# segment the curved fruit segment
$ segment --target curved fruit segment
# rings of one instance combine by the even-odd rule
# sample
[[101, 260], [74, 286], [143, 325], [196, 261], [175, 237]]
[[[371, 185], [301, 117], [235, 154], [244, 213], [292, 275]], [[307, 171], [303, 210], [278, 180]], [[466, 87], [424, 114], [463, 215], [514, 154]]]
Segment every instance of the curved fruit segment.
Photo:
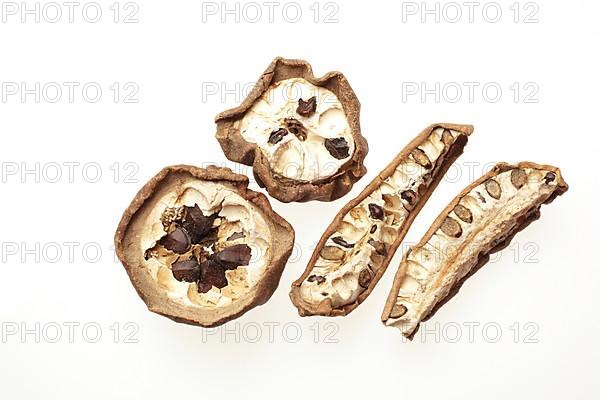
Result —
[[517, 165], [498, 164], [488, 173], [469, 186], [455, 198], [436, 220], [420, 242], [406, 253], [397, 273], [382, 316], [385, 325], [398, 327], [405, 336], [411, 338], [416, 332], [420, 322], [429, 317], [452, 296], [457, 293], [463, 281], [488, 261], [490, 254], [503, 248], [509, 244], [514, 235], [540, 216], [540, 205], [549, 203], [568, 189], [559, 169], [550, 166], [524, 162]]
[[345, 195], [357, 180], [367, 172], [362, 163], [368, 151], [367, 142], [361, 134], [359, 120], [360, 103], [345, 77], [340, 72], [331, 72], [320, 78], [314, 77], [310, 64], [304, 61], [276, 58], [260, 77], [250, 94], [239, 107], [223, 112], [216, 117], [217, 131], [216, 136], [227, 157], [231, 160], [253, 166], [254, 173], [259, 184], [265, 187], [272, 196], [284, 202], [317, 200], [330, 201]]
[[150, 310], [178, 321], [207, 327], [219, 325], [244, 313], [250, 309], [267, 301], [277, 287], [281, 274], [293, 248], [294, 231], [286, 221], [273, 211], [265, 196], [247, 189], [248, 178], [225, 168], [210, 167], [205, 169], [182, 165], [165, 168], [142, 188], [123, 215], [115, 236], [117, 254], [128, 273], [132, 283]]
[[430, 126], [413, 139], [362, 193], [343, 208], [323, 235], [303, 275], [293, 283], [290, 297], [301, 315], [318, 315], [335, 316], [346, 315], [359, 305], [370, 293], [382, 275], [414, 219], [448, 168], [461, 153], [473, 128], [466, 125], [439, 124]]

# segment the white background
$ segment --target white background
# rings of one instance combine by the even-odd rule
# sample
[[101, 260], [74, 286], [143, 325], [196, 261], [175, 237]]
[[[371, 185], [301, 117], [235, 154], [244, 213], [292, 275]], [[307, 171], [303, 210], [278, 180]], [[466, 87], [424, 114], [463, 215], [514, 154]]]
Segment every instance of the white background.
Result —
[[[597, 257], [598, 136], [599, 6], [594, 0], [521, 2], [516, 23], [514, 1], [499, 1], [503, 16], [494, 24], [496, 7], [480, 3], [469, 22], [468, 7], [459, 2], [462, 18], [454, 23], [456, 9], [439, 4], [439, 23], [433, 13], [421, 21], [422, 6], [393, 1], [297, 3], [303, 16], [294, 24], [295, 9], [280, 2], [270, 23], [267, 6], [258, 2], [263, 17], [255, 23], [256, 9], [238, 5], [239, 14], [223, 15], [223, 4], [192, 1], [138, 1], [137, 23], [123, 23], [123, 18], [135, 8], [122, 4], [117, 24], [109, 1], [99, 1], [103, 13], [99, 23], [85, 22], [79, 5], [70, 24], [66, 6], [58, 23], [4, 14], [0, 29], [0, 79], [8, 91], [24, 82], [29, 89], [51, 83], [78, 82], [72, 104], [65, 86], [61, 100], [51, 103], [54, 94], [6, 96], [0, 104], [0, 158], [3, 174], [0, 189], [2, 259], [0, 285], [0, 398], [10, 399], [57, 398], [284, 398], [323, 399], [365, 397], [476, 399], [533, 398], [537, 399], [592, 398], [597, 394], [599, 276]], [[361, 126], [371, 148], [366, 162], [369, 172], [347, 197], [332, 203], [284, 204], [271, 199], [274, 208], [295, 226], [299, 253], [289, 262], [272, 300], [215, 332], [178, 324], [147, 311], [112, 252], [112, 236], [122, 213], [141, 185], [167, 164], [222, 163], [226, 161], [214, 137], [214, 115], [237, 104], [248, 87], [276, 55], [310, 60], [317, 75], [333, 70], [343, 70], [362, 103]], [[485, 163], [527, 160], [559, 166], [572, 189], [542, 210], [542, 219], [517, 235], [513, 245], [470, 279], [459, 295], [437, 313], [411, 344], [403, 341], [398, 331], [381, 326], [379, 317], [401, 254], [396, 256], [373, 294], [347, 318], [300, 318], [288, 298], [290, 283], [302, 273], [315, 243], [338, 209], [362, 189], [414, 135], [433, 122], [473, 123], [476, 130], [458, 164], [461, 178], [443, 181], [411, 228], [405, 243], [416, 242], [446, 203], [483, 172]], [[406, 88], [423, 83], [430, 89], [462, 85], [463, 97], [453, 104], [455, 93], [406, 96]], [[94, 81], [104, 90], [98, 103], [82, 98], [81, 86]], [[496, 103], [491, 88], [486, 99], [481, 92], [486, 83], [504, 91]], [[464, 82], [478, 83], [471, 102]], [[137, 86], [136, 103], [126, 103], [124, 97]], [[121, 89], [116, 104], [110, 87], [117, 81]], [[72, 180], [64, 163], [76, 163]], [[70, 341], [68, 323], [77, 323]], [[469, 338], [468, 323], [478, 324]], [[276, 324], [270, 341], [268, 323]], [[99, 326], [102, 336], [91, 344]], [[24, 175], [24, 168], [40, 171]], [[92, 183], [98, 169], [103, 175]], [[521, 90], [515, 99], [515, 82]]]

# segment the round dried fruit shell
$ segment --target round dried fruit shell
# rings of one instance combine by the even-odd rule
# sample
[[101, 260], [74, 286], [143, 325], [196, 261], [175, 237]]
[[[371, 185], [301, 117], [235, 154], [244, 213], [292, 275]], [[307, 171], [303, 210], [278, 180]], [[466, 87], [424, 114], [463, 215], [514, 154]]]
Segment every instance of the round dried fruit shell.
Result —
[[[248, 177], [233, 173], [230, 169], [211, 166], [205, 169], [184, 165], [165, 167], [140, 190], [124, 213], [118, 226], [115, 236], [116, 253], [125, 268], [134, 287], [150, 310], [179, 322], [210, 327], [217, 326], [237, 317], [254, 307], [265, 303], [272, 295], [278, 284], [285, 265], [293, 249], [294, 231], [290, 224], [273, 211], [265, 195], [247, 189]], [[158, 285], [157, 281], [150, 275], [144, 255], [145, 249], [141, 245], [140, 238], [148, 232], [148, 225], [155, 221], [148, 221], [149, 214], [158, 204], [163, 195], [178, 190], [182, 181], [191, 179], [227, 184], [235, 189], [240, 196], [261, 210], [270, 231], [273, 242], [267, 268], [256, 284], [246, 294], [224, 306], [212, 307], [188, 307], [169, 298], [166, 290]]]
[[[278, 57], [269, 65], [245, 100], [237, 107], [218, 114], [215, 119], [217, 127], [216, 136], [227, 158], [233, 161], [253, 166], [253, 171], [259, 185], [266, 188], [270, 195], [283, 202], [303, 202], [315, 200], [324, 201], [333, 201], [347, 194], [355, 183], [367, 173], [363, 163], [368, 151], [367, 140], [361, 135], [359, 119], [360, 103], [344, 75], [339, 72], [330, 72], [318, 78], [313, 75], [312, 68], [308, 62], [301, 60], [286, 59]], [[271, 169], [269, 161], [263, 154], [258, 145], [245, 141], [240, 132], [239, 123], [249, 109], [267, 90], [278, 82], [293, 78], [302, 78], [314, 85], [328, 89], [336, 95], [342, 105], [354, 139], [355, 149], [353, 154], [340, 168], [336, 174], [326, 179], [309, 182], [290, 179], [277, 174]]]

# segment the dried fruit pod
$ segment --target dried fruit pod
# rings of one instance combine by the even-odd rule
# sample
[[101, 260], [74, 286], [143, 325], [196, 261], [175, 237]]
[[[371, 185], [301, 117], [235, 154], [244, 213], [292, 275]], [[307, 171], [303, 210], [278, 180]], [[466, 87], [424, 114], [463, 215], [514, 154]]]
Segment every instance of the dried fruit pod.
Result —
[[384, 325], [398, 327], [404, 336], [412, 338], [417, 331], [420, 322], [432, 316], [437, 309], [458, 292], [463, 282], [489, 260], [489, 255], [506, 247], [517, 233], [539, 217], [541, 205], [549, 203], [568, 189], [559, 169], [552, 166], [523, 162], [516, 165], [499, 163], [489, 172], [462, 191], [446, 208], [434, 222], [421, 241], [406, 253], [396, 274], [393, 286], [382, 314]]
[[183, 165], [165, 167], [141, 189], [124, 213], [115, 235], [116, 251], [138, 293], [150, 310], [180, 322], [210, 327], [219, 325], [241, 315], [250, 309], [267, 301], [277, 287], [281, 274], [293, 248], [294, 232], [290, 224], [273, 211], [265, 195], [247, 189], [248, 178], [234, 173], [227, 168], [209, 167], [205, 169]]
[[312, 200], [331, 201], [341, 197], [349, 192], [355, 182], [365, 175], [366, 171], [363, 162], [368, 150], [367, 142], [361, 134], [359, 121], [360, 103], [345, 77], [339, 72], [330, 72], [319, 78], [314, 76], [310, 64], [305, 61], [276, 58], [261, 76], [248, 96], [238, 107], [223, 112], [216, 116], [217, 131], [216, 136], [227, 158], [233, 161], [253, 166], [253, 171], [259, 185], [266, 188], [270, 195], [283, 202], [303, 202]]
[[359, 196], [351, 201], [339, 212], [322, 237], [303, 275], [293, 283], [290, 297], [301, 315], [343, 316], [349, 313], [367, 297], [380, 279], [414, 219], [449, 167], [462, 152], [473, 129], [469, 125], [435, 124], [427, 128], [409, 143], [395, 158], [363, 191]]

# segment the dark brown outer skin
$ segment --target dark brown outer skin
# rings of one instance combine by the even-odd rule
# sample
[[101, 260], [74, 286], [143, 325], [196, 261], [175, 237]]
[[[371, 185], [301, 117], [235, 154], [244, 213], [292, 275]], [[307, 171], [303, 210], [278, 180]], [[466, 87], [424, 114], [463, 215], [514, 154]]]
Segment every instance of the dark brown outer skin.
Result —
[[[303, 60], [284, 59], [278, 56], [268, 67], [258, 80], [246, 99], [237, 107], [218, 114], [215, 118], [217, 126], [216, 137], [229, 160], [253, 166], [254, 174], [260, 186], [265, 187], [270, 195], [283, 202], [304, 202], [313, 200], [326, 201], [333, 201], [347, 194], [355, 183], [367, 173], [363, 163], [364, 159], [368, 152], [367, 140], [361, 135], [359, 119], [360, 103], [344, 75], [338, 71], [330, 72], [319, 78], [314, 76], [310, 64]], [[268, 161], [261, 151], [258, 145], [245, 141], [235, 123], [243, 118], [246, 113], [256, 100], [276, 82], [292, 78], [303, 78], [314, 85], [326, 88], [337, 96], [344, 109], [355, 143], [355, 151], [351, 158], [342, 166], [336, 175], [320, 181], [310, 182], [295, 181], [276, 174], [270, 169]]]
[[[211, 166], [205, 169], [187, 165], [177, 165], [164, 168], [146, 184], [140, 190], [124, 213], [119, 224], [114, 238], [116, 253], [128, 274], [131, 281], [138, 294], [146, 304], [149, 310], [169, 318], [177, 322], [206, 327], [214, 327], [236, 318], [253, 308], [266, 302], [274, 292], [277, 287], [285, 265], [292, 252], [295, 234], [291, 225], [279, 215], [273, 211], [269, 202], [265, 195], [248, 189], [248, 177], [234, 173], [230, 169]], [[250, 304], [230, 315], [226, 315], [213, 321], [207, 322], [198, 321], [194, 313], [186, 312], [186, 308], [175, 303], [166, 296], [153, 280], [144, 277], [145, 268], [133, 265], [128, 262], [125, 240], [130, 222], [167, 176], [176, 173], [187, 173], [200, 180], [207, 181], [220, 181], [231, 184], [238, 189], [238, 194], [261, 209], [274, 235], [281, 235], [276, 239], [272, 261], [258, 286]]]
[[[439, 301], [428, 315], [423, 318], [421, 322], [428, 320], [447, 302], [458, 293], [464, 282], [488, 262], [490, 255], [507, 247], [516, 234], [540, 217], [540, 208], [542, 204], [549, 204], [558, 196], [568, 191], [568, 184], [564, 181], [560, 169], [549, 165], [526, 162], [521, 162], [515, 165], [501, 162], [495, 165], [493, 169], [465, 188], [440, 214], [434, 221], [419, 243], [414, 246], [405, 254], [396, 274], [381, 317], [381, 321], [385, 324], [395, 303], [398, 291], [406, 272], [404, 267], [406, 259], [414, 247], [423, 247], [440, 227], [444, 220], [465, 195], [473, 189], [491, 178], [503, 172], [517, 168], [528, 168], [545, 170], [554, 172], [558, 183], [554, 192], [543, 202], [539, 204], [532, 204], [533, 208], [519, 219], [519, 223], [512, 231], [507, 233], [507, 237], [488, 252], [478, 254], [478, 262], [472, 270], [453, 286], [447, 296]], [[412, 340], [418, 331], [419, 325], [408, 338]]]
[[[293, 282], [290, 294], [290, 298], [298, 310], [300, 316], [320, 315], [325, 316], [345, 316], [359, 306], [373, 290], [384, 273], [412, 223], [439, 183], [447, 170], [462, 153], [468, 137], [473, 131], [473, 127], [469, 125], [461, 125], [445, 123], [431, 125], [414, 138], [374, 180], [368, 184], [361, 193], [342, 208], [321, 238], [302, 276]], [[381, 267], [377, 270], [368, 287], [358, 297], [356, 301], [341, 308], [332, 308], [330, 302], [326, 300], [317, 307], [303, 301], [300, 295], [300, 286], [310, 273], [318, 258], [319, 253], [324, 246], [327, 240], [340, 224], [344, 215], [370, 195], [388, 177], [393, 174], [400, 163], [406, 160], [410, 153], [436, 128], [444, 128], [463, 133], [463, 141], [458, 136], [452, 148], [448, 152], [444, 160], [439, 167], [436, 174], [432, 174], [432, 181], [427, 190], [422, 194], [413, 209], [409, 212], [397, 239], [390, 247]]]

